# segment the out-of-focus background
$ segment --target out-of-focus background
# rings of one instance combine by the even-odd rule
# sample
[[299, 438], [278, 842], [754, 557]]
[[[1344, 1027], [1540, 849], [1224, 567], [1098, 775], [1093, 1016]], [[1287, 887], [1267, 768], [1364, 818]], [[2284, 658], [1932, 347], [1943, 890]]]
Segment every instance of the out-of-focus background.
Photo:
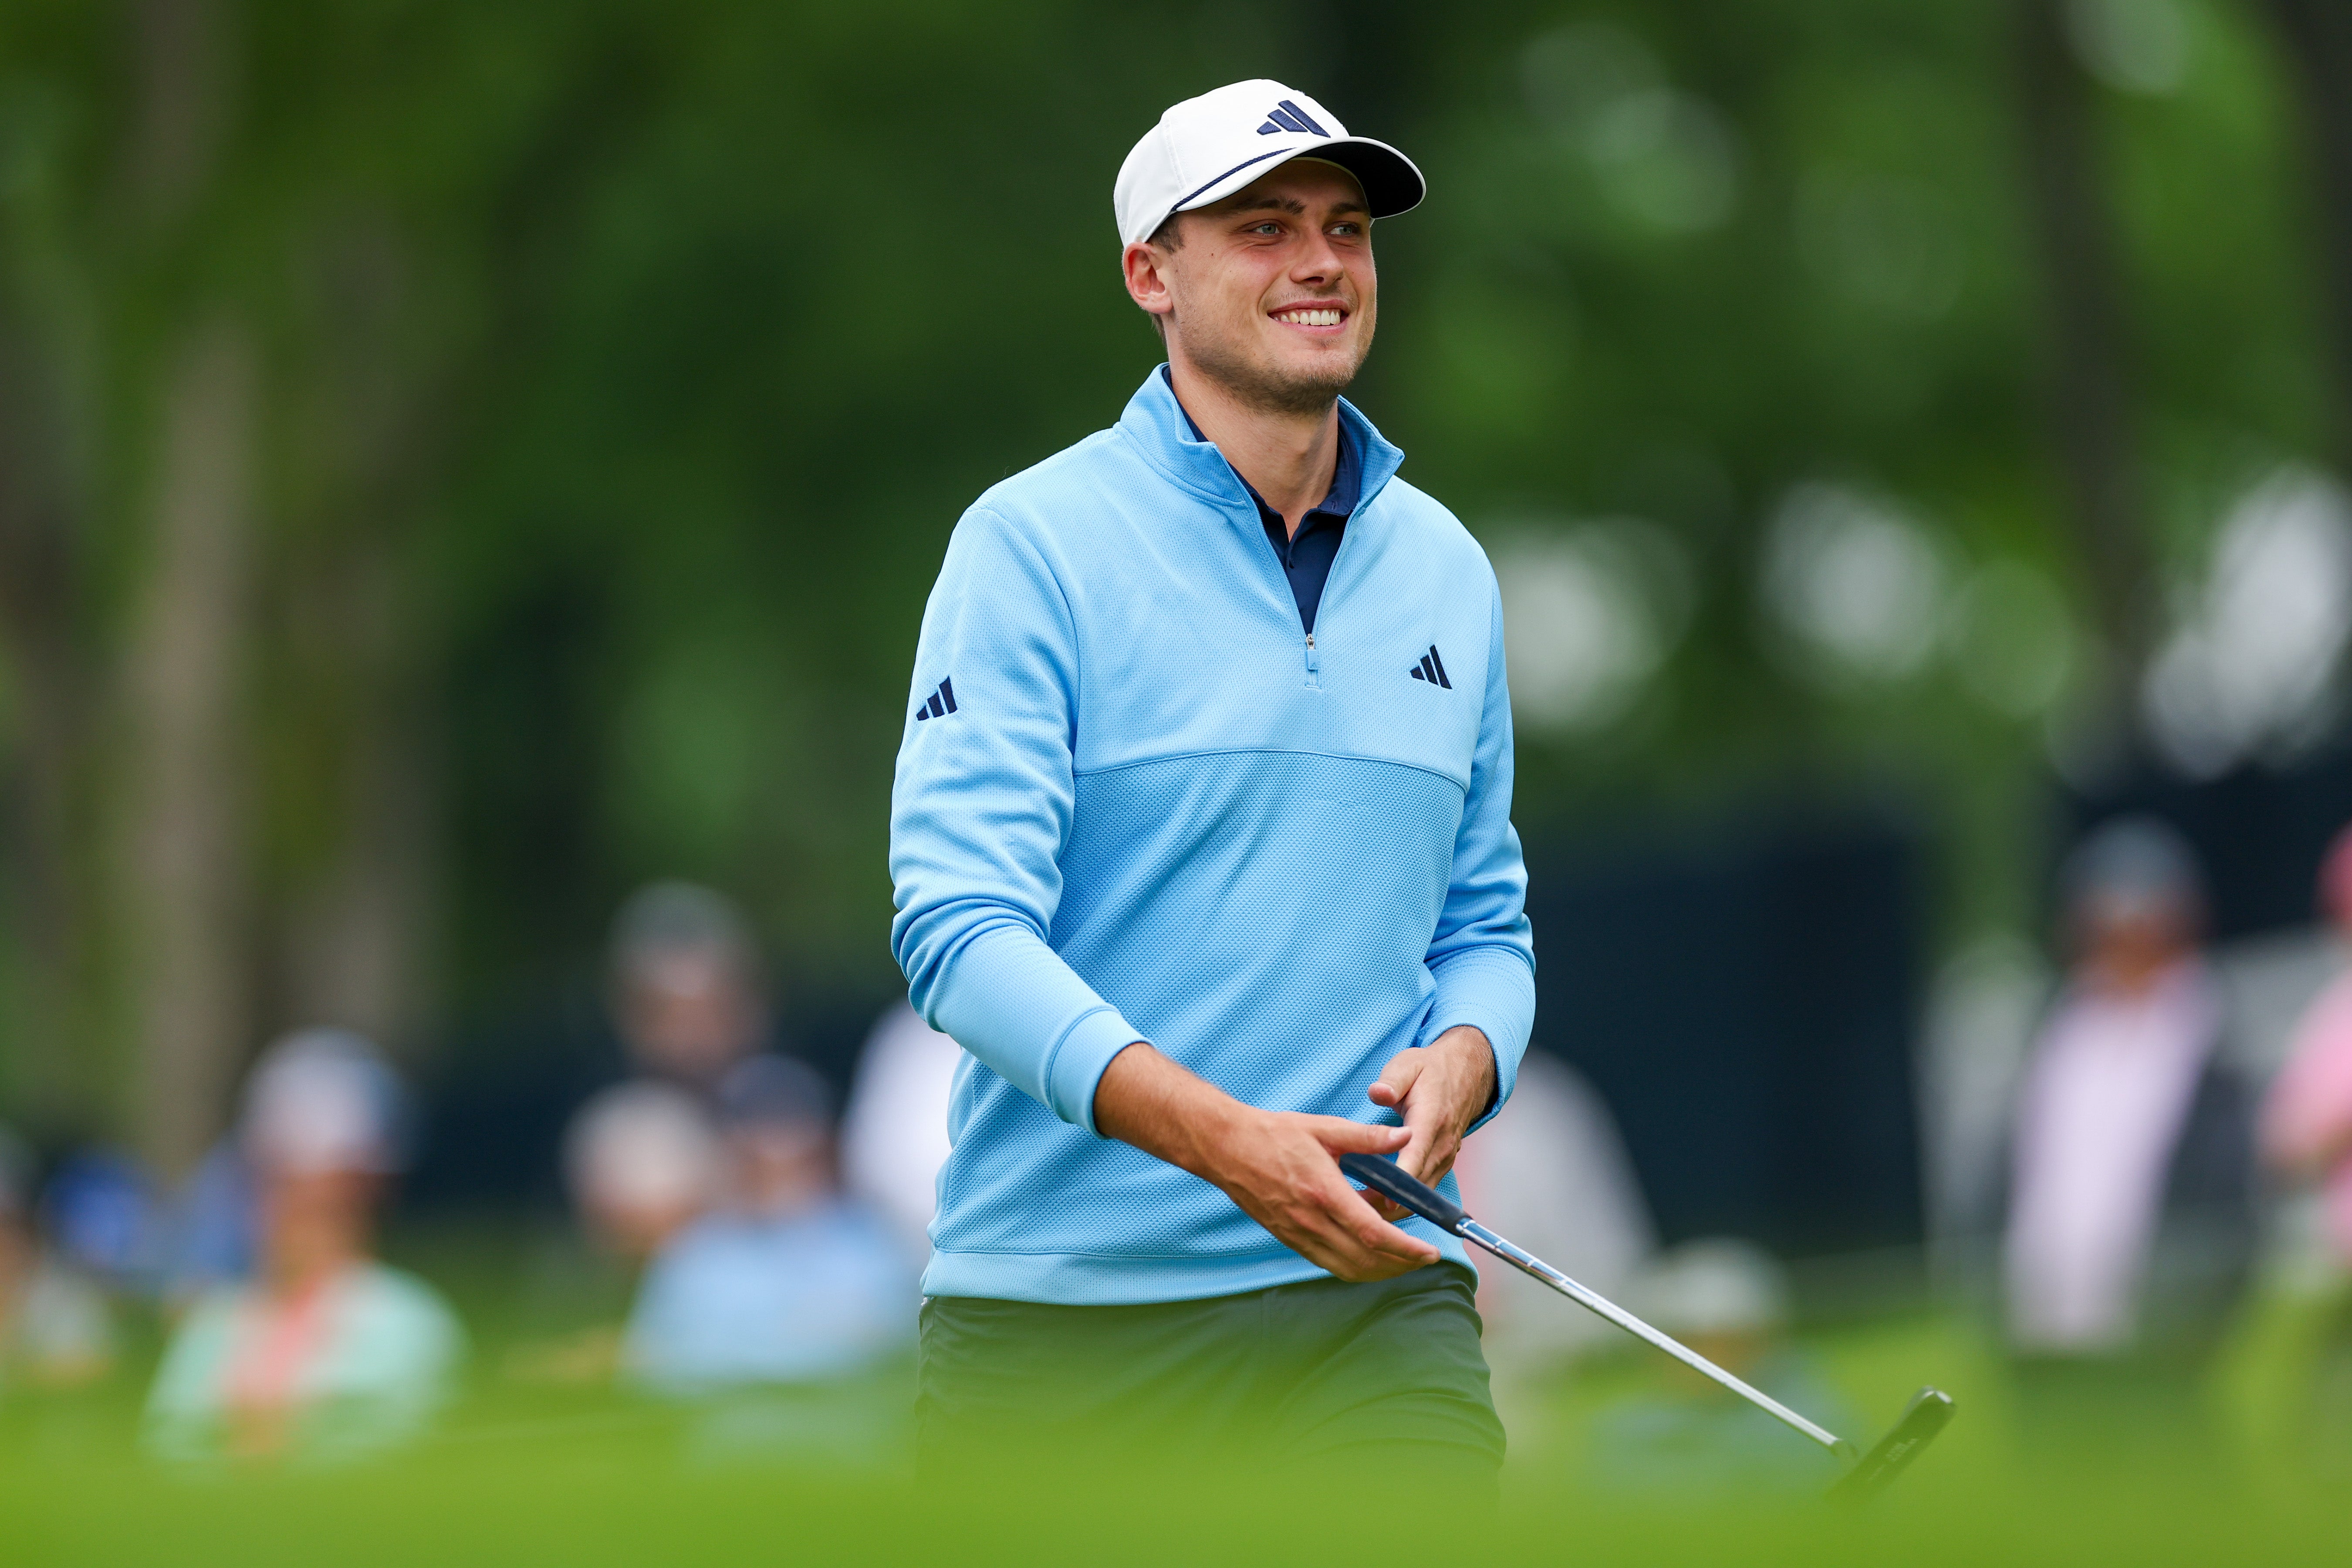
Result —
[[[2199, 1426], [2259, 1473], [2280, 1453], [2352, 1455], [2352, 995], [2339, 995], [2330, 844], [2352, 816], [2352, 16], [2326, 0], [1717, 0], [1717, 4], [798, 5], [720, 0], [16, 0], [0, 11], [0, 1440], [100, 1465], [380, 1449], [651, 1419], [668, 1450], [888, 1468], [942, 1074], [954, 1056], [908, 1016], [887, 948], [887, 801], [922, 602], [959, 510], [984, 487], [1110, 422], [1159, 353], [1118, 285], [1108, 189], [1121, 156], [1169, 101], [1246, 75], [1277, 76], [1421, 162], [1431, 199], [1378, 231], [1387, 328], [1353, 396], [1488, 548], [1504, 589], [1541, 994], [1535, 1094], [1465, 1162], [1473, 1194], [1660, 1315], [1874, 1426], [1931, 1373], [1974, 1404], [1954, 1473], [2002, 1476], [2043, 1430]], [[1635, 1490], [1701, 1470], [1738, 1487], [1791, 1485], [1739, 1430], [1535, 1301], [1490, 1294], [1491, 1344], [1526, 1468]]]

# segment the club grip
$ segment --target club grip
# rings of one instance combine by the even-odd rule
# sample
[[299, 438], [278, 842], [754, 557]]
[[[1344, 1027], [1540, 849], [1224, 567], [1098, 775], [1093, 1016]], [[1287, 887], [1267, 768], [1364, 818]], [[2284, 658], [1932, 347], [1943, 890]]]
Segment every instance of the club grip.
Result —
[[1465, 1210], [1402, 1170], [1391, 1159], [1362, 1152], [1350, 1152], [1340, 1155], [1339, 1163], [1344, 1175], [1452, 1233], [1467, 1216]]

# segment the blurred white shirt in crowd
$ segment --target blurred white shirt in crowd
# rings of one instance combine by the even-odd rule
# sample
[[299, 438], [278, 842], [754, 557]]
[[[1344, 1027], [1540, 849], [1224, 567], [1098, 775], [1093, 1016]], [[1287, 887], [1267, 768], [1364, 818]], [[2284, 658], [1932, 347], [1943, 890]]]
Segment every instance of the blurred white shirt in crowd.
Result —
[[2006, 1251], [2011, 1332], [2020, 1348], [2065, 1353], [2117, 1349], [2128, 1342], [2135, 1326], [2135, 1298], [2160, 1212], [2171, 1154], [2221, 1025], [2221, 1007], [2212, 981], [2202, 964], [2181, 964], [2137, 997], [2072, 991], [2053, 1012], [2025, 1080], [2015, 1152], [2015, 1184]]
[[950, 1151], [948, 1124], [954, 1079], [966, 1056], [952, 1038], [930, 1027], [903, 1000], [882, 1015], [864, 1047], [841, 1131], [842, 1174], [846, 1190], [882, 1214], [919, 1261], [929, 1258], [928, 1228], [935, 1214], [937, 1177]]

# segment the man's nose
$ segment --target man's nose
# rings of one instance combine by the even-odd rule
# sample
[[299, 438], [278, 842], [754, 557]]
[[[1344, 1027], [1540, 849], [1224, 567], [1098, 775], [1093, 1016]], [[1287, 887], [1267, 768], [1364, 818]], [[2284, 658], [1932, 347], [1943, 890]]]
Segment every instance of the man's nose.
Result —
[[1303, 247], [1295, 260], [1291, 275], [1294, 281], [1304, 282], [1325, 280], [1335, 278], [1344, 271], [1346, 266], [1328, 236], [1318, 230]]

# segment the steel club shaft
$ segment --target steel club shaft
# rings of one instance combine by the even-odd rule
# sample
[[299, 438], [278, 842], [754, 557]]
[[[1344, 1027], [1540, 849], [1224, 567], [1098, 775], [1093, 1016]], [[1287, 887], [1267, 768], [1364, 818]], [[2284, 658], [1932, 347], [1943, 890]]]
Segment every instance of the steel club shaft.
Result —
[[1636, 1336], [1754, 1405], [1841, 1458], [1852, 1458], [1852, 1446], [1767, 1395], [1719, 1366], [1465, 1215], [1454, 1227], [1456, 1233], [1622, 1329]]

